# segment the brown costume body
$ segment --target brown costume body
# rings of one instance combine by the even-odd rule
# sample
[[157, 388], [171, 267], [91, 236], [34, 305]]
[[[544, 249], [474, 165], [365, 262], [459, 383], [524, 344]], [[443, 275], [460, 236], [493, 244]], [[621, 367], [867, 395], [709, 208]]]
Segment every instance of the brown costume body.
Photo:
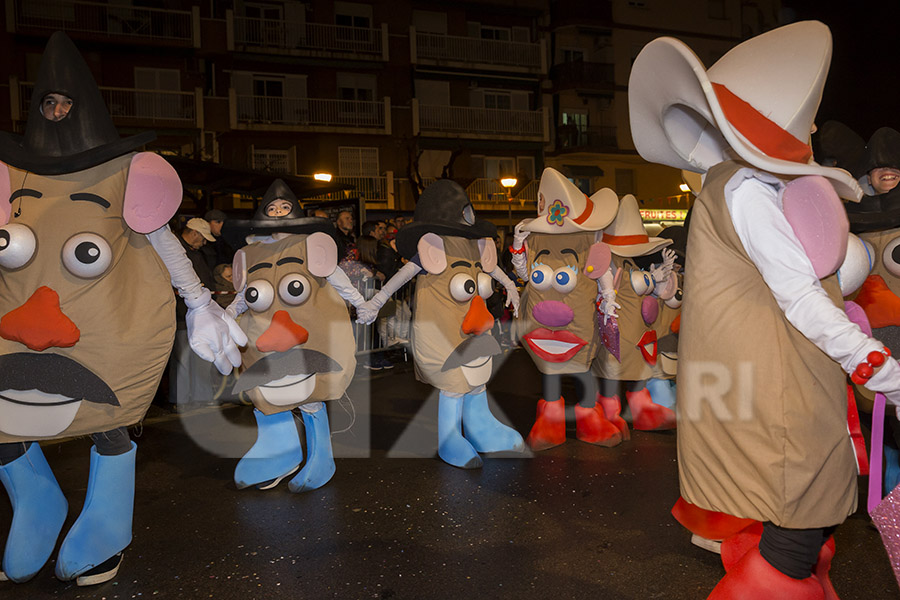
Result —
[[[51, 347], [37, 353], [19, 342], [0, 338], [0, 360], [15, 352], [36, 355], [56, 354], [70, 359], [103, 380], [115, 396], [118, 405], [92, 402], [90, 396], [80, 403], [72, 423], [59, 432], [46, 431], [39, 435], [16, 435], [17, 424], [9, 421], [5, 406], [0, 406], [0, 443], [77, 436], [132, 425], [142, 419], [157, 388], [173, 342], [175, 329], [174, 312], [175, 300], [165, 266], [144, 235], [132, 231], [121, 218], [131, 153], [83, 171], [55, 176], [41, 176], [9, 167], [11, 189], [29, 188], [42, 194], [40, 198], [26, 195], [13, 202], [10, 224], [25, 224], [33, 231], [38, 244], [32, 261], [17, 270], [0, 269], [0, 315], [5, 315], [26, 303], [38, 287], [47, 286], [59, 294], [61, 312], [80, 330], [80, 337], [72, 347]], [[92, 279], [77, 278], [60, 262], [64, 243], [74, 235], [87, 232], [103, 237], [112, 249], [112, 262], [104, 273]], [[72, 410], [75, 404], [27, 407], [28, 419], [59, 420], [60, 411]], [[61, 374], [37, 369], [21, 374], [33, 381], [35, 390]], [[111, 204], [107, 209], [93, 201], [72, 199], [73, 194], [94, 194]], [[73, 380], [66, 383], [73, 393], [79, 392], [79, 381]]]
[[[685, 274], [685, 294], [679, 348], [678, 403], [679, 407], [678, 446], [681, 490], [684, 499], [703, 508], [792, 528], [826, 527], [842, 521], [856, 509], [857, 497], [855, 458], [847, 431], [846, 379], [840, 367], [799, 332], [787, 320], [735, 232], [724, 198], [724, 185], [743, 164], [728, 161], [710, 169], [703, 190], [694, 205]], [[842, 304], [836, 278], [831, 277], [821, 282], [837, 306]]]

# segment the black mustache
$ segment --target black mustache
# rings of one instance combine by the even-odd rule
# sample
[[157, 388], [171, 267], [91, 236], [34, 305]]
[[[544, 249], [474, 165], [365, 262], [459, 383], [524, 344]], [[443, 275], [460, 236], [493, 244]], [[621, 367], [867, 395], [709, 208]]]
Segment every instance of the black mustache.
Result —
[[477, 336], [467, 338], [455, 348], [445, 362], [441, 370], [443, 372], [459, 367], [479, 357], [492, 356], [501, 353], [501, 348], [495, 338], [489, 334], [482, 334]]
[[237, 394], [291, 375], [322, 373], [341, 371], [342, 367], [338, 362], [319, 351], [301, 348], [294, 348], [286, 352], [278, 352], [264, 356], [241, 374], [233, 386], [232, 393]]
[[70, 358], [57, 354], [18, 353], [0, 355], [0, 390], [16, 390], [23, 391], [36, 389], [46, 394], [58, 394], [74, 398], [80, 398], [90, 402], [120, 406], [115, 393], [102, 379], [87, 368]]

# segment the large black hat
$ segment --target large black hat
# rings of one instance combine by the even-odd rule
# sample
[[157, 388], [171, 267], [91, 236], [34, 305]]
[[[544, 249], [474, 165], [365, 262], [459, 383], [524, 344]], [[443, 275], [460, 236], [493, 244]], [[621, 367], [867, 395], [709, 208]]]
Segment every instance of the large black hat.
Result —
[[844, 203], [850, 225], [850, 231], [855, 234], [892, 229], [900, 227], [900, 185], [887, 193], [873, 196], [864, 195], [859, 203], [850, 202]]
[[[71, 40], [63, 32], [56, 32], [50, 38], [43, 54], [32, 94], [24, 137], [5, 133], [0, 136], [0, 159], [17, 168], [43, 175], [54, 175], [76, 172], [99, 165], [136, 149], [155, 139], [155, 132], [146, 132], [127, 138], [120, 138], [90, 70]], [[41, 109], [41, 101], [49, 93], [63, 94], [73, 100], [72, 107], [63, 119], [55, 122], [44, 118]]]
[[460, 185], [450, 179], [441, 179], [430, 185], [424, 190], [417, 203], [414, 214], [414, 221], [400, 229], [396, 238], [398, 251], [406, 259], [411, 259], [416, 255], [418, 240], [426, 233], [435, 233], [441, 235], [477, 239], [492, 237], [496, 234], [496, 226], [488, 221], [476, 219], [471, 202]]
[[824, 166], [834, 166], [848, 170], [854, 169], [865, 150], [865, 140], [858, 134], [841, 122], [830, 120], [823, 124], [812, 137], [812, 144], [815, 158], [818, 163]]
[[863, 177], [873, 169], [881, 167], [887, 167], [900, 169], [900, 132], [888, 127], [882, 127], [873, 134], [866, 145], [865, 150], [852, 171], [857, 178]]
[[[246, 245], [246, 237], [250, 235], [258, 235], [262, 236], [280, 233], [308, 234], [321, 231], [327, 233], [336, 239], [336, 231], [330, 219], [318, 217], [305, 217], [301, 207], [295, 195], [283, 180], [277, 178], [267, 190], [253, 218], [249, 220], [230, 219], [223, 224], [222, 234], [230, 245], [236, 249]], [[292, 205], [291, 211], [286, 215], [278, 217], [273, 217], [266, 215], [266, 206], [275, 199], [285, 199]]]

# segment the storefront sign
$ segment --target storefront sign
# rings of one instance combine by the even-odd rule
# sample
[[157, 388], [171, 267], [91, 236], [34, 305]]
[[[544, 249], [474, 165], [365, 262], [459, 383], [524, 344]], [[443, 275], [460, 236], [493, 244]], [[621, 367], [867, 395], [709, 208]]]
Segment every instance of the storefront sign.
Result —
[[688, 211], [685, 209], [639, 209], [643, 221], [684, 221]]

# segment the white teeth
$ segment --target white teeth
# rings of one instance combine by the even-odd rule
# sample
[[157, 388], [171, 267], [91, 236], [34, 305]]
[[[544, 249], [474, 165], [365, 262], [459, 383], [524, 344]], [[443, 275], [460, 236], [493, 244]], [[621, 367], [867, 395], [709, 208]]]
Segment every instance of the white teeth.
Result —
[[461, 366], [463, 375], [467, 382], [473, 386], [484, 385], [490, 378], [492, 367], [492, 357], [489, 356], [485, 357], [479, 357]]
[[649, 356], [653, 356], [653, 355], [655, 351], [655, 345], [654, 343], [650, 343], [643, 346], [645, 350]]
[[316, 373], [287, 376], [258, 387], [260, 393], [267, 402], [276, 406], [286, 406], [306, 401], [312, 394], [316, 385]]
[[576, 346], [577, 344], [565, 342], [557, 340], [543, 339], [539, 340], [535, 339], [531, 339], [531, 342], [541, 350], [549, 354], [560, 355], [564, 354], [572, 348]]
[[0, 394], [0, 431], [8, 434], [32, 439], [57, 435], [66, 430], [74, 421], [82, 401], [57, 394], [48, 394], [35, 390], [2, 390]]

